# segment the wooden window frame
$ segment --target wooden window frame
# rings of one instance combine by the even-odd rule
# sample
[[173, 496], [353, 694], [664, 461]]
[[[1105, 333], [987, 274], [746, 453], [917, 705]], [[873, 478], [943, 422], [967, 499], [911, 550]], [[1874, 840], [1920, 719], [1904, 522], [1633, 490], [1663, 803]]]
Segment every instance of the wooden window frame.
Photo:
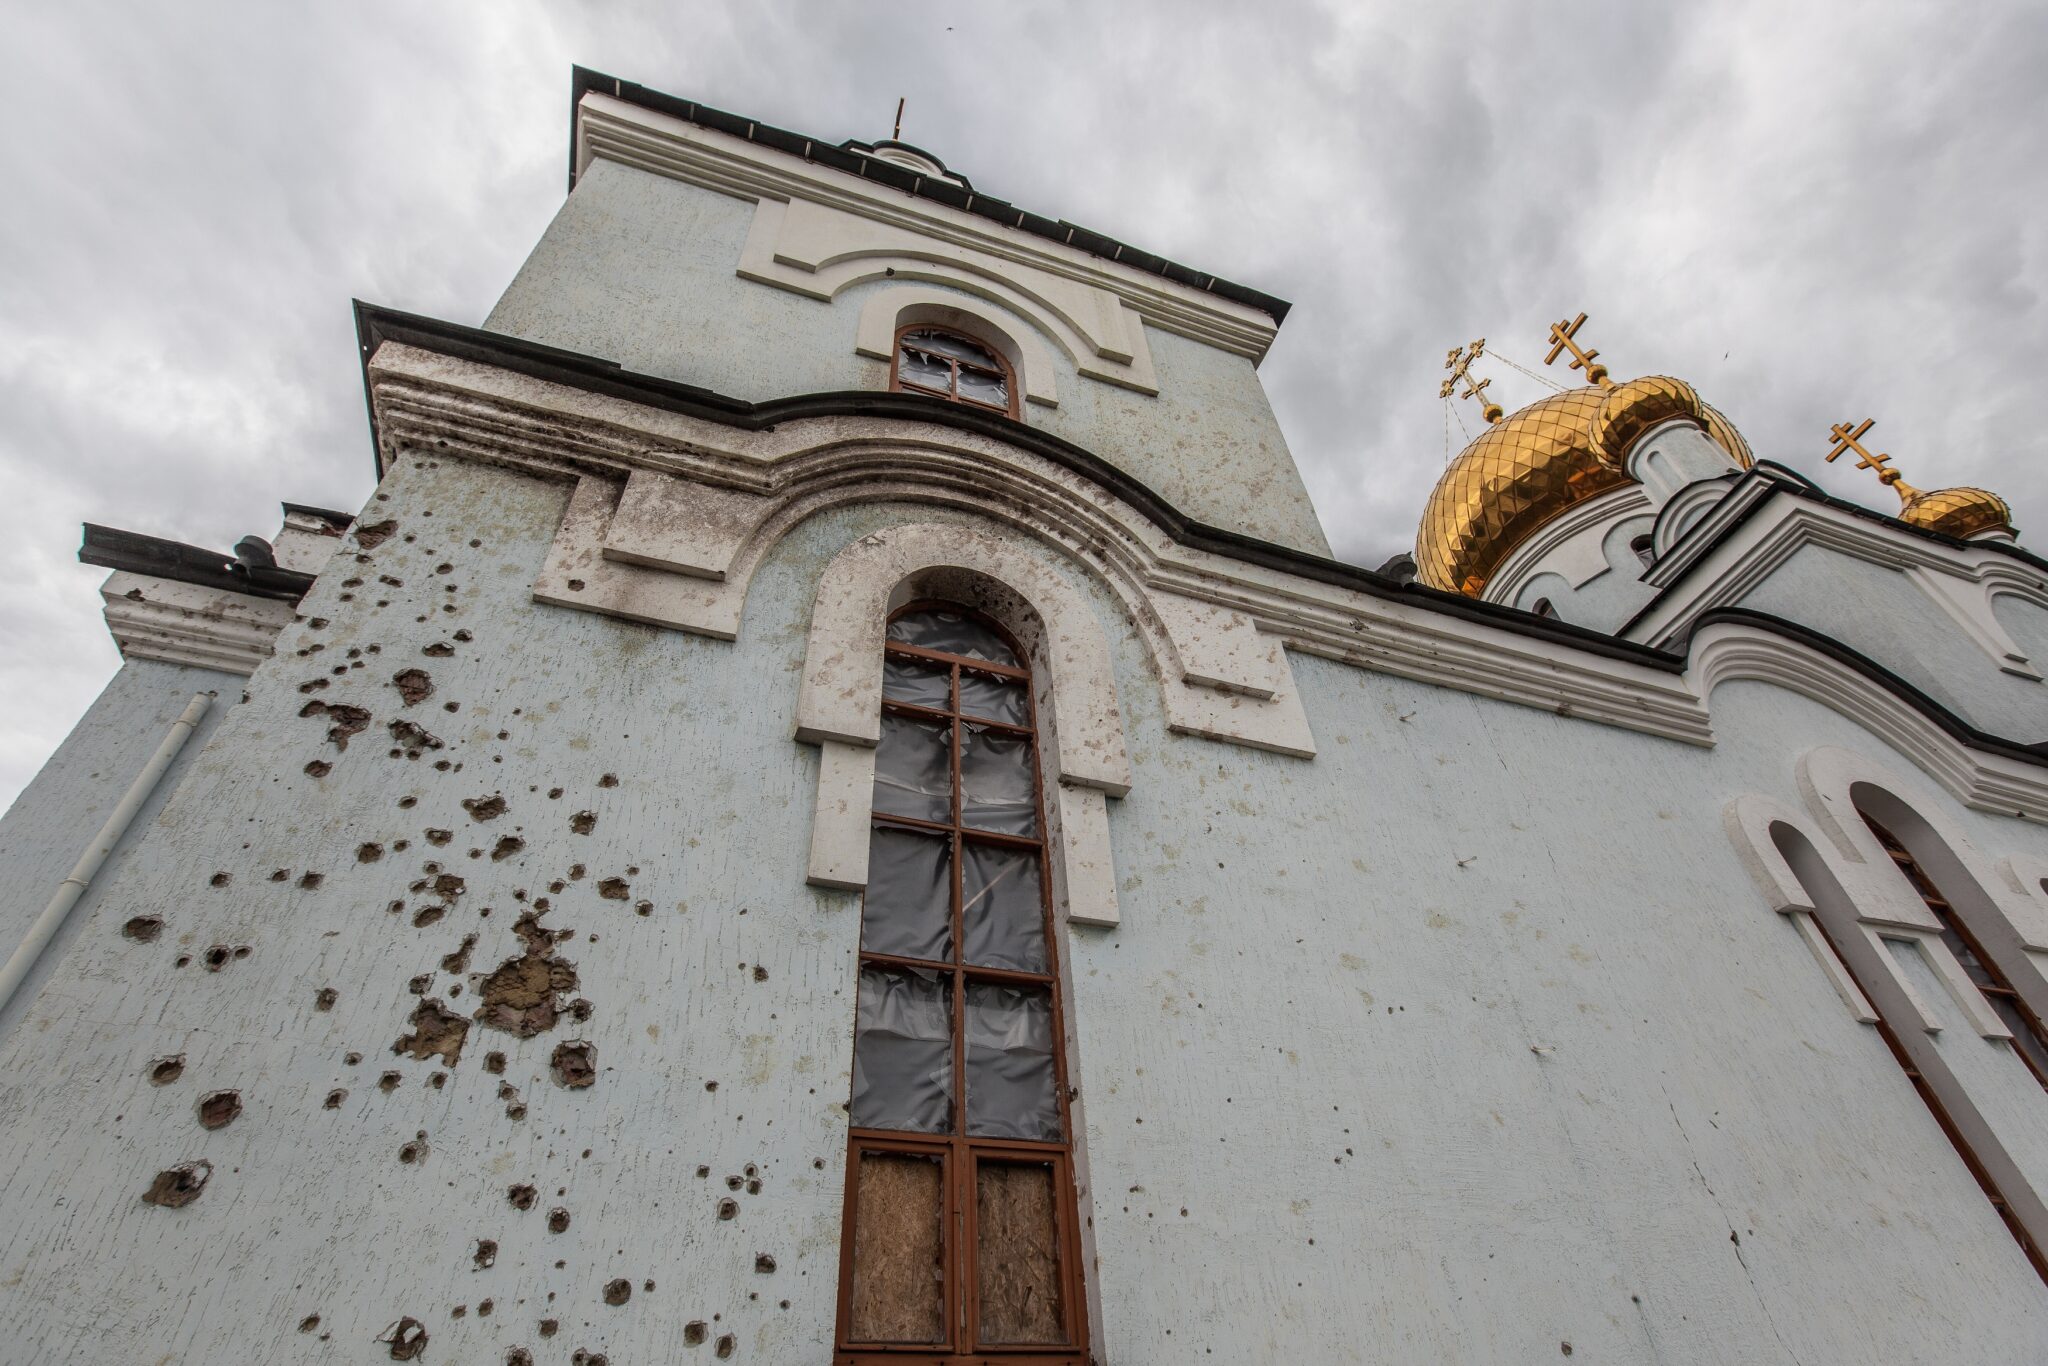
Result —
[[[1035, 688], [1028, 664], [1006, 665], [887, 639], [885, 655], [950, 669], [950, 711], [882, 698], [883, 713], [951, 725], [951, 821], [944, 824], [875, 811], [869, 825], [946, 837], [950, 842], [952, 959], [945, 962], [858, 951], [858, 965], [935, 972], [951, 979], [953, 1133], [938, 1134], [850, 1127], [846, 1160], [834, 1366], [987, 1366], [1087, 1366], [1089, 1350], [1086, 1289], [1073, 1163], [1074, 1134], [1067, 1069], [1064, 1009]], [[889, 1152], [937, 1158], [941, 1162], [944, 1342], [933, 1344], [856, 1342], [851, 1336], [856, 1212], [860, 1157], [863, 1152]], [[976, 1208], [978, 1168], [983, 1161], [1049, 1165], [1052, 1171], [1063, 1324], [1067, 1339], [1063, 1345], [980, 1345]], [[970, 982], [1042, 987], [1048, 993], [1059, 1141], [973, 1137], [967, 1130], [966, 991]], [[1042, 974], [974, 966], [965, 963], [964, 849], [968, 843], [1037, 852], [1046, 969]], [[1018, 836], [969, 827], [962, 822], [961, 748], [964, 727], [970, 723], [1029, 740], [1037, 836]], [[959, 681], [963, 670], [1021, 683], [1028, 720], [1021, 726], [961, 714]], [[889, 621], [917, 611], [955, 612], [996, 634], [1021, 662], [1029, 657], [1009, 632], [986, 615], [957, 602], [922, 599], [891, 611]]]
[[[912, 323], [898, 328], [894, 335], [891, 353], [889, 387], [891, 391], [920, 395], [1014, 418], [1019, 418], [1021, 397], [1014, 366], [996, 347], [986, 340], [955, 328], [926, 323]], [[985, 373], [1000, 373], [1008, 401], [1006, 405], [989, 404], [961, 394], [959, 382], [961, 363], [956, 357], [945, 357], [951, 368], [950, 392], [945, 393], [904, 382], [899, 371], [905, 339], [913, 332], [930, 332], [952, 337], [986, 351], [995, 361], [997, 370], [992, 372], [985, 367], [970, 366]]]

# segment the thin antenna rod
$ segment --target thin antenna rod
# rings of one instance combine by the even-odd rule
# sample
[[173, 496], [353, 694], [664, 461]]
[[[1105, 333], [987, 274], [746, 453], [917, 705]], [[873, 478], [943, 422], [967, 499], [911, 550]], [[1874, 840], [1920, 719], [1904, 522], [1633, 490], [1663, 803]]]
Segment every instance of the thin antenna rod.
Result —
[[892, 140], [900, 141], [903, 115], [907, 97], [899, 97], [899, 102], [895, 120], [894, 130], [892, 134]]

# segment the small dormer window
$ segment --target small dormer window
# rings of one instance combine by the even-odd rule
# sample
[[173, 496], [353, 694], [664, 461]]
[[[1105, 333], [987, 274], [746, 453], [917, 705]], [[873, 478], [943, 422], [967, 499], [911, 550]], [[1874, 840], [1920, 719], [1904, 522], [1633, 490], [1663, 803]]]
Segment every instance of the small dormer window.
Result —
[[905, 392], [924, 393], [1014, 416], [1014, 385], [1008, 364], [988, 346], [957, 333], [930, 327], [910, 327], [898, 335], [891, 389]]

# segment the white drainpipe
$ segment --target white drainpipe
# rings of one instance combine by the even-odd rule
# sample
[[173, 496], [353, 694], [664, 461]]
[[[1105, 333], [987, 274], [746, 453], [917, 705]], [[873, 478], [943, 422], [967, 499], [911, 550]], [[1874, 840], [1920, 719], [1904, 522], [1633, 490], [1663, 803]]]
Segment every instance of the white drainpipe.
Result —
[[70, 873], [28, 931], [23, 941], [0, 970], [0, 1011], [4, 1009], [63, 924], [101, 866], [135, 818], [210, 707], [211, 695], [195, 694]]

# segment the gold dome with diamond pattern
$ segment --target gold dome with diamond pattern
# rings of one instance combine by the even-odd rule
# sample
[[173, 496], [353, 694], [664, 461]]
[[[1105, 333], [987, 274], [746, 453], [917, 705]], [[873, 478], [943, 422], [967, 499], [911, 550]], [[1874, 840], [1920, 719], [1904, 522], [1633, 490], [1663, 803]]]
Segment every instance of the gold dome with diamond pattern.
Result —
[[1419, 580], [1430, 586], [1477, 597], [1499, 564], [1532, 533], [1573, 506], [1631, 481], [1606, 450], [1626, 452], [1625, 443], [1668, 417], [1691, 416], [1703, 422], [1710, 437], [1745, 468], [1753, 462], [1748, 446], [1723, 415], [1699, 401], [1688, 384], [1663, 377], [1651, 377], [1610, 388], [1590, 387], [1560, 392], [1526, 407], [1485, 429], [1449, 464], [1427, 502], [1417, 536], [1415, 558]]
[[1964, 540], [1988, 531], [2011, 531], [2011, 510], [2005, 500], [1988, 490], [1966, 486], [1916, 493], [1906, 498], [1898, 515], [1901, 520], [1917, 527]]

